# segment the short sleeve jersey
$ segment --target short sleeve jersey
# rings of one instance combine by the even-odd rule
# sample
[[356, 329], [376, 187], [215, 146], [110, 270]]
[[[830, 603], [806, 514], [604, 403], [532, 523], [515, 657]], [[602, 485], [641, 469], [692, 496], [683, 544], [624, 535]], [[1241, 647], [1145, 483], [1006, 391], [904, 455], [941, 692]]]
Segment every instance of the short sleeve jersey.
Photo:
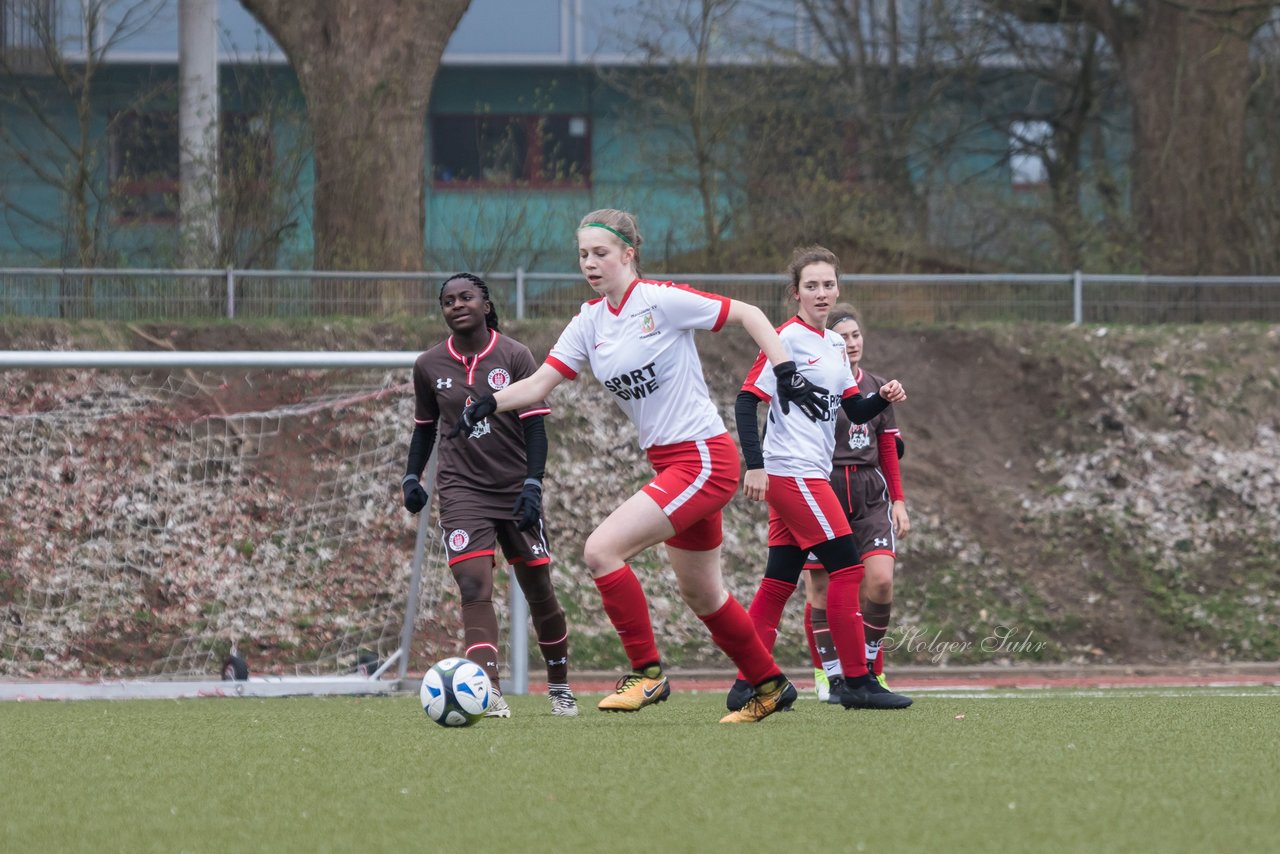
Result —
[[[895, 435], [899, 433], [894, 412], [894, 407], [890, 406], [864, 425], [853, 425], [841, 410], [837, 413], [836, 428], [836, 446], [833, 460], [835, 465], [864, 467], [876, 466], [880, 464], [877, 436], [884, 433]], [[887, 382], [882, 378], [859, 368], [855, 378], [864, 397], [877, 392]]]
[[720, 331], [727, 318], [731, 301], [726, 297], [704, 293], [682, 285], [636, 279], [616, 310], [603, 297], [584, 304], [552, 348], [546, 362], [571, 380], [587, 365], [636, 426], [642, 448], [710, 438], [725, 433], [724, 422], [709, 396], [694, 338], [695, 330]]
[[[413, 369], [416, 424], [436, 423], [442, 436], [450, 432], [465, 406], [478, 396], [492, 393], [532, 374], [537, 364], [526, 346], [491, 329], [490, 341], [483, 351], [473, 356], [463, 356], [454, 347], [452, 337], [419, 355]], [[442, 495], [455, 488], [498, 494], [518, 494], [527, 475], [527, 458], [521, 419], [549, 413], [549, 407], [540, 402], [518, 412], [504, 412], [489, 416], [474, 428], [467, 441], [442, 441], [437, 443], [438, 455], [437, 486]]]
[[784, 346], [801, 374], [812, 383], [828, 390], [826, 416], [823, 421], [813, 422], [797, 406], [791, 406], [788, 414], [784, 415], [776, 395], [776, 376], [763, 353], [759, 354], [742, 388], [769, 403], [767, 427], [763, 444], [765, 471], [773, 475], [826, 479], [830, 475], [835, 439], [835, 425], [841, 399], [858, 393], [842, 340], [835, 332], [814, 328], [796, 316], [777, 328]]

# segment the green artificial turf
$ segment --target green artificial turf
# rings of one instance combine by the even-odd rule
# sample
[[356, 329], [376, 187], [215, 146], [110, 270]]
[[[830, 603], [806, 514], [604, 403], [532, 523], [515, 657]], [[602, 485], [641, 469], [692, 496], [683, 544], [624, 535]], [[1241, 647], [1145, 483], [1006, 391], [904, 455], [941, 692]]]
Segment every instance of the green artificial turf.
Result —
[[0, 851], [786, 851], [812, 847], [826, 851], [1271, 851], [1280, 796], [1280, 689], [918, 694], [915, 707], [901, 712], [851, 712], [809, 700], [756, 726], [721, 726], [722, 696], [676, 692], [669, 702], [633, 715], [602, 714], [586, 696], [579, 719], [552, 718], [544, 696], [510, 697], [515, 717], [451, 731], [430, 722], [414, 697], [0, 703]]

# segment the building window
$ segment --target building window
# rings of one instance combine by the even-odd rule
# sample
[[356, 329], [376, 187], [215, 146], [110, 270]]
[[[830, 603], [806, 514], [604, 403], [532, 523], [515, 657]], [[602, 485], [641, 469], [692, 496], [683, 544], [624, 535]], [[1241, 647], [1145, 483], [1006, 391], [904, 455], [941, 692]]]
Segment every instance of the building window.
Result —
[[1046, 186], [1050, 178], [1046, 160], [1052, 156], [1052, 126], [1045, 120], [1014, 121], [1010, 126], [1009, 139], [1009, 158], [1012, 187], [1016, 189], [1032, 189]]
[[570, 115], [436, 115], [431, 120], [432, 175], [435, 186], [444, 188], [532, 186], [537, 187], [584, 187], [590, 184], [590, 122], [586, 117]]
[[[176, 222], [179, 211], [178, 201], [180, 172], [178, 116], [176, 112], [119, 113], [112, 118], [109, 138], [108, 169], [117, 220], [125, 222]], [[271, 165], [271, 140], [265, 123], [257, 117], [238, 113], [225, 113], [220, 117], [219, 154], [220, 188], [224, 195], [233, 197], [242, 192], [261, 191], [268, 181]]]

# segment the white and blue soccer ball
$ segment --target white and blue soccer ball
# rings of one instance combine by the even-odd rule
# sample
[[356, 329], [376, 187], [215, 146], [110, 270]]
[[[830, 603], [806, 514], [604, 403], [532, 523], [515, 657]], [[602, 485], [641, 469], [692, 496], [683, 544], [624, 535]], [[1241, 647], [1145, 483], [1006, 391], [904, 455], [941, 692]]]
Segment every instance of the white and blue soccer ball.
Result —
[[436, 663], [425, 673], [420, 690], [420, 698], [425, 712], [434, 722], [447, 727], [458, 727], [469, 726], [479, 720], [489, 710], [493, 696], [492, 686], [484, 669], [470, 660], [459, 657], [450, 657]]

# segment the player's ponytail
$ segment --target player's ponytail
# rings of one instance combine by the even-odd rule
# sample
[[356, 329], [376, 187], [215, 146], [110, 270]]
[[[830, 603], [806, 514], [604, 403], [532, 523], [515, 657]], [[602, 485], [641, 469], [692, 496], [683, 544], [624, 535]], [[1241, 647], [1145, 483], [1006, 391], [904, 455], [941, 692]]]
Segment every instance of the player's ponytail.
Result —
[[496, 306], [492, 298], [487, 283], [479, 277], [470, 273], [461, 272], [452, 275], [445, 280], [440, 289], [440, 300], [442, 301], [445, 287], [452, 282], [459, 279], [465, 280], [478, 287], [489, 304], [489, 308], [485, 316], [486, 324], [488, 328], [499, 331], [499, 321], [496, 311]]

